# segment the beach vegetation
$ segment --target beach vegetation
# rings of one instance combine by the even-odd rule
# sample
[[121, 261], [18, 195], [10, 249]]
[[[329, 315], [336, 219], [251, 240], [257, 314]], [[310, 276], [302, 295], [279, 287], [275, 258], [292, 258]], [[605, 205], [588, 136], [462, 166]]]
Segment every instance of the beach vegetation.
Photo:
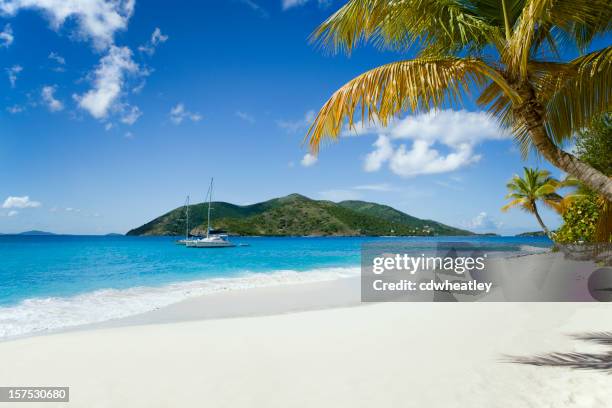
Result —
[[[612, 202], [605, 197], [574, 178], [570, 177], [564, 180], [564, 185], [574, 187], [574, 191], [565, 196], [562, 202], [562, 208], [563, 224], [555, 235], [555, 240], [560, 243], [574, 243], [578, 242], [593, 243], [599, 243], [612, 242]], [[594, 118], [589, 127], [580, 131], [577, 136], [574, 150], [577, 157], [584, 161], [608, 176], [612, 176], [612, 118], [609, 113]]]

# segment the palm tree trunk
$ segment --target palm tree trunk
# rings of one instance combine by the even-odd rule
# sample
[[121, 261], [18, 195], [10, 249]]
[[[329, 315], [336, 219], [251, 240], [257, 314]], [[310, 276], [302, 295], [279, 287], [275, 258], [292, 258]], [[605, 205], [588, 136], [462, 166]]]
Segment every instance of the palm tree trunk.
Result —
[[547, 236], [552, 239], [551, 233], [550, 232], [543, 222], [543, 221], [541, 218], [537, 209], [536, 203], [534, 201], [533, 206], [533, 212], [536, 218], [542, 229]]
[[537, 101], [533, 89], [528, 85], [521, 87], [517, 90], [524, 101], [521, 105], [514, 107], [514, 112], [517, 119], [521, 120], [528, 130], [534, 145], [538, 150], [547, 160], [560, 169], [573, 176], [611, 201], [612, 201], [612, 178], [609, 177], [581, 161], [573, 155], [566, 152], [557, 147], [552, 141], [549, 136], [544, 125], [544, 110], [541, 104]]

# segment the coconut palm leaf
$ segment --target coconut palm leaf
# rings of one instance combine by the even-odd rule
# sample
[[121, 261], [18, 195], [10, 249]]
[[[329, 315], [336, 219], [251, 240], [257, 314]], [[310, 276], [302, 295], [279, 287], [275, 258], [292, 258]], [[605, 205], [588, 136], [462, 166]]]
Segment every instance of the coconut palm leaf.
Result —
[[[555, 28], [562, 31], [579, 42], [581, 46], [597, 32], [606, 28], [612, 15], [610, 11], [611, 5], [609, 0], [528, 0], [525, 5], [513, 31], [504, 58], [508, 64], [510, 71], [525, 79], [528, 75], [528, 64], [531, 57], [538, 50], [533, 45], [539, 45], [537, 39]], [[588, 27], [592, 32], [587, 33], [585, 31]]]
[[362, 41], [371, 41], [379, 47], [403, 51], [418, 43], [420, 50], [427, 50], [431, 56], [433, 46], [436, 54], [448, 54], [466, 48], [478, 51], [491, 42], [498, 43], [500, 36], [500, 31], [472, 10], [467, 2], [456, 0], [351, 0], [316, 29], [312, 37], [314, 41], [334, 52], [343, 51], [349, 52]]
[[477, 15], [484, 17], [491, 24], [500, 28], [501, 31], [505, 31], [506, 18], [510, 27], [513, 27], [520, 16], [527, 0], [505, 0], [501, 3], [500, 0], [473, 0], [468, 3], [471, 3]]
[[362, 107], [359, 114], [363, 123], [377, 121], [384, 126], [400, 112], [408, 110], [417, 111], [442, 106], [443, 101], [449, 100], [456, 105], [462, 106], [465, 96], [469, 91], [470, 84], [482, 88], [490, 81], [494, 81], [513, 97], [517, 97], [496, 70], [480, 59], [474, 58], [436, 57], [396, 62], [379, 67], [365, 73], [352, 80], [336, 91], [319, 112], [308, 132], [311, 149], [316, 152], [323, 136], [328, 135], [335, 139], [341, 131], [344, 119], [348, 120], [349, 129], [353, 127], [358, 105]]
[[541, 98], [548, 101], [546, 108], [547, 124], [550, 134], [555, 141], [559, 143], [570, 138], [578, 131], [589, 125], [592, 118], [610, 110], [612, 106], [612, 46], [578, 58], [563, 66], [551, 71], [548, 77], [542, 79], [542, 83], [551, 82], [549, 78], [557, 74], [557, 80], [552, 84], [542, 86]]

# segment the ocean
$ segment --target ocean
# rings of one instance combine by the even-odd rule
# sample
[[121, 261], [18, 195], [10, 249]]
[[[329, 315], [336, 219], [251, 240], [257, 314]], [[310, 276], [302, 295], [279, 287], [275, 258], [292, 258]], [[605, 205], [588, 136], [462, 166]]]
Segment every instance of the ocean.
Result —
[[249, 245], [231, 248], [209, 249], [188, 248], [174, 244], [176, 237], [72, 236], [13, 236], [3, 235], [0, 239], [0, 339], [37, 333], [124, 317], [153, 310], [195, 296], [227, 290], [234, 290], [299, 282], [324, 281], [359, 275], [361, 245], [370, 242], [414, 242], [415, 246], [434, 246], [439, 242], [464, 242], [494, 244], [499, 250], [509, 253], [528, 252], [532, 249], [550, 246], [550, 240], [540, 237], [417, 237], [383, 238], [345, 237], [290, 238], [234, 237], [232, 242]]

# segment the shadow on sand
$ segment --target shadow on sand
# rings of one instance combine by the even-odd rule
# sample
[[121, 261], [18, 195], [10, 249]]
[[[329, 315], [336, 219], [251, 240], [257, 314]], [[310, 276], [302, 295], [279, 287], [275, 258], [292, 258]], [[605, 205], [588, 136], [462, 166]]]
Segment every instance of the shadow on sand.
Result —
[[[559, 367], [564, 367], [576, 369], [597, 370], [606, 371], [612, 375], [612, 350], [604, 353], [581, 353], [577, 352], [569, 353], [562, 353], [556, 352], [544, 355], [529, 357], [520, 357], [510, 356], [506, 358], [506, 361], [514, 363], [538, 366]], [[576, 335], [572, 336], [578, 340], [590, 342], [608, 346], [612, 348], [612, 332], [596, 332]]]

